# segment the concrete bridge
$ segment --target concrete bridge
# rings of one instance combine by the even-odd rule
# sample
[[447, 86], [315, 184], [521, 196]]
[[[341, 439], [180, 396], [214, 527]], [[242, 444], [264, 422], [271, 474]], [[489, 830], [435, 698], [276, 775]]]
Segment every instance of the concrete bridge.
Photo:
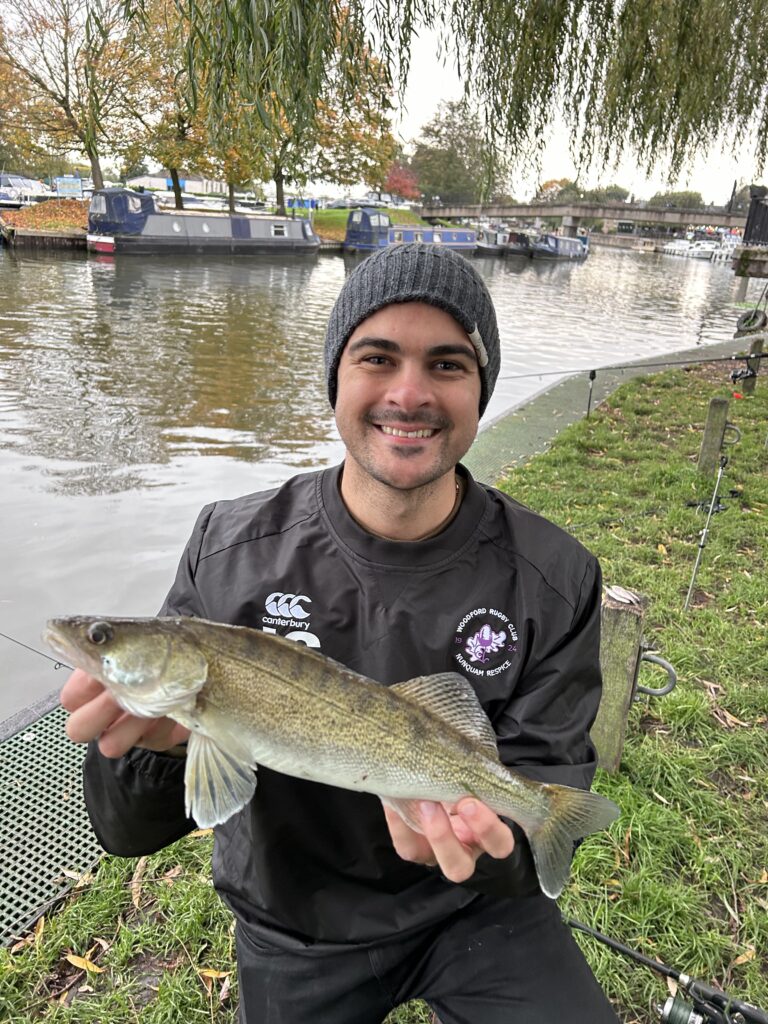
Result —
[[463, 219], [478, 220], [482, 218], [529, 221], [539, 218], [561, 218], [566, 233], [575, 234], [581, 219], [592, 218], [608, 222], [605, 226], [616, 226], [620, 223], [661, 225], [671, 227], [686, 227], [690, 225], [704, 225], [729, 228], [744, 228], [746, 221], [746, 212], [729, 213], [722, 208], [708, 207], [697, 209], [686, 209], [671, 207], [653, 207], [643, 204], [578, 202], [552, 203], [534, 202], [523, 204], [445, 205], [425, 205], [413, 210], [425, 219]]

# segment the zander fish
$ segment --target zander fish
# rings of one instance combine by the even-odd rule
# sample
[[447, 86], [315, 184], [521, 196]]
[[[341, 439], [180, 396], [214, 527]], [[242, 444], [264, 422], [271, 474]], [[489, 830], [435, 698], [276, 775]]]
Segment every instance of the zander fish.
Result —
[[375, 795], [399, 812], [409, 826], [419, 829], [419, 800], [454, 802], [471, 795], [521, 826], [529, 841], [542, 890], [555, 899], [567, 882], [574, 841], [607, 826], [620, 812], [612, 802], [595, 793], [530, 780], [500, 763], [494, 731], [472, 687], [461, 675], [450, 673], [415, 678], [390, 686], [379, 684], [300, 644], [258, 630], [187, 618], [109, 619], [76, 617], [50, 620], [45, 639], [58, 654], [100, 680], [124, 710], [141, 717], [169, 716], [191, 730], [186, 759], [185, 786], [187, 811], [202, 828], [221, 824], [248, 803], [254, 795], [258, 764], [289, 775]]

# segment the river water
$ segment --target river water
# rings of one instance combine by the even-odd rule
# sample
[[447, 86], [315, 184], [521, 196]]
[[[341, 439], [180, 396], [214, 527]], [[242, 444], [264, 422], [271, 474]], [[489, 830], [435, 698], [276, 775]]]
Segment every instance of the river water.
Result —
[[[154, 614], [161, 603], [199, 508], [207, 502], [275, 485], [295, 473], [335, 463], [342, 451], [324, 392], [322, 362], [324, 326], [335, 296], [355, 260], [334, 254], [276, 262], [267, 258], [215, 259], [125, 258], [109, 261], [78, 255], [19, 255], [0, 248], [0, 632], [38, 649], [45, 620], [54, 614]], [[637, 252], [595, 249], [583, 265], [533, 263], [517, 259], [476, 261], [497, 306], [502, 340], [502, 371], [485, 423], [532, 395], [555, 378], [529, 374], [592, 367], [728, 340], [735, 328], [734, 277], [728, 265]], [[67, 673], [0, 635], [0, 721], [60, 686]], [[760, 282], [751, 282], [748, 297], [758, 294]]]

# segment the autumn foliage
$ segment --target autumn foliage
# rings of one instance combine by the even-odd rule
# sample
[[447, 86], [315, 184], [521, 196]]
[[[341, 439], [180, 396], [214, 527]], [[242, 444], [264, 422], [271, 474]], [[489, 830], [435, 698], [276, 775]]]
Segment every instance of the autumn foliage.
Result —
[[72, 199], [51, 199], [17, 210], [3, 210], [0, 214], [0, 220], [5, 226], [40, 230], [55, 230], [70, 229], [87, 230], [89, 201]]
[[383, 191], [392, 195], [396, 195], [408, 200], [418, 200], [421, 195], [416, 176], [409, 168], [400, 163], [396, 162], [391, 165], [384, 183]]

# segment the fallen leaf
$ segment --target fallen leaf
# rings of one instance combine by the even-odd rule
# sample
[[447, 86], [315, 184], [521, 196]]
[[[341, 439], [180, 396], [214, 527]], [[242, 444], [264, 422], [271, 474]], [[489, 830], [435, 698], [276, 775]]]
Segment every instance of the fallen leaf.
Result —
[[130, 884], [132, 904], [137, 910], [140, 906], [141, 886], [141, 881], [147, 866], [148, 858], [143, 855], [139, 860], [134, 871]]
[[667, 555], [667, 549], [663, 543], [659, 543], [657, 546], [657, 550], [663, 555]]
[[34, 928], [34, 940], [35, 944], [39, 944], [42, 938], [45, 925], [45, 917], [43, 914], [38, 920]]
[[198, 974], [203, 977], [213, 979], [226, 978], [230, 975], [231, 971], [223, 971], [211, 969], [198, 969]]
[[735, 966], [753, 961], [756, 955], [755, 947], [749, 946], [746, 952], [737, 957], [733, 962], [734, 967]]
[[99, 966], [88, 959], [72, 954], [68, 954], [64, 957], [69, 963], [78, 968], [86, 971], [90, 973], [103, 973], [105, 968]]
[[213, 828], [206, 828], [204, 829], [198, 829], [193, 831], [188, 834], [191, 837], [198, 837], [211, 835], [213, 832]]
[[231, 981], [229, 974], [224, 980], [221, 989], [219, 996], [219, 1000], [220, 1004], [226, 1001], [229, 997]]

